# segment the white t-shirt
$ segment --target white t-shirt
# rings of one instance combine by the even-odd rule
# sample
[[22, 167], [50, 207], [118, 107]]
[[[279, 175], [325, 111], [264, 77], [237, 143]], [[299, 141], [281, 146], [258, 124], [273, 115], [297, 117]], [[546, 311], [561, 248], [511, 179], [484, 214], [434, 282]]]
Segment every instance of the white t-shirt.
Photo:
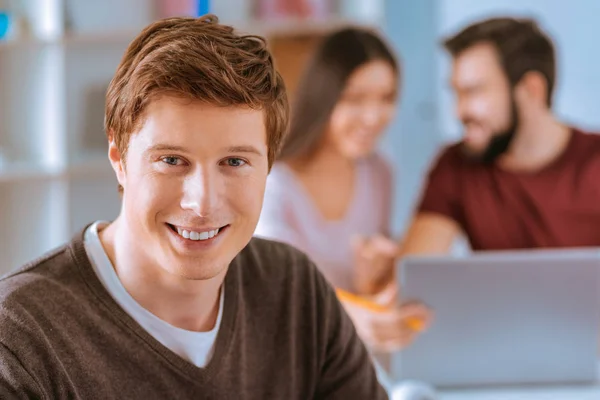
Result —
[[224, 299], [224, 287], [221, 288], [218, 316], [215, 326], [211, 331], [205, 332], [190, 331], [175, 327], [159, 318], [141, 306], [126, 290], [120, 281], [101, 243], [98, 233], [100, 229], [108, 223], [97, 221], [86, 230], [84, 240], [87, 255], [98, 277], [109, 293], [122, 308], [143, 328], [157, 340], [176, 354], [192, 363], [198, 367], [205, 367], [210, 360], [222, 318]]

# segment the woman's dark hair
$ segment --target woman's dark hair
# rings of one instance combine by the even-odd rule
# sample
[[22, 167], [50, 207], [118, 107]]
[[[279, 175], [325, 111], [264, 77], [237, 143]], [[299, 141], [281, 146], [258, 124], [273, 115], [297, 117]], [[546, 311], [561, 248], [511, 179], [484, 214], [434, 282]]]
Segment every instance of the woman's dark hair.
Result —
[[299, 83], [296, 95], [293, 104], [290, 128], [278, 158], [283, 160], [308, 156], [316, 149], [325, 130], [334, 108], [337, 104], [351, 74], [360, 67], [370, 62], [380, 60], [388, 62], [398, 76], [398, 64], [392, 52], [379, 35], [372, 31], [359, 28], [349, 27], [327, 35], [318, 46]]

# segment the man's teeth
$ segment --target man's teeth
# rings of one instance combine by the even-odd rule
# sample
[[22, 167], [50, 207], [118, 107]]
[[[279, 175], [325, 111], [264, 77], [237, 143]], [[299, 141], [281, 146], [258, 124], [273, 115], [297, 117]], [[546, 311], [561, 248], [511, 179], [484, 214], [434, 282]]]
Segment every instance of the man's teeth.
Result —
[[180, 228], [176, 228], [179, 235], [186, 239], [188, 239], [196, 241], [201, 240], [199, 241], [206, 240], [212, 238], [218, 234], [219, 230], [219, 229], [203, 232], [199, 232], [184, 230]]

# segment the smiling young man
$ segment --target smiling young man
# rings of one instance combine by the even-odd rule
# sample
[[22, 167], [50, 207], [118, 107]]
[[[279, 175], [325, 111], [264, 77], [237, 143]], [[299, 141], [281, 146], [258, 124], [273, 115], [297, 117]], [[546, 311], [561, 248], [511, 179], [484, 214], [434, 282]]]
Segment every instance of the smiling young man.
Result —
[[287, 125], [288, 107], [284, 86], [261, 37], [240, 36], [210, 16], [197, 19], [173, 18], [151, 24], [131, 43], [107, 92], [106, 119], [110, 159], [122, 191], [122, 211], [113, 223], [96, 221], [70, 242], [1, 280], [0, 289], [0, 398], [97, 399], [284, 399], [335, 398], [378, 399], [387, 397], [378, 383], [368, 355], [333, 292], [305, 255], [283, 244], [252, 238], [261, 210], [266, 178]]

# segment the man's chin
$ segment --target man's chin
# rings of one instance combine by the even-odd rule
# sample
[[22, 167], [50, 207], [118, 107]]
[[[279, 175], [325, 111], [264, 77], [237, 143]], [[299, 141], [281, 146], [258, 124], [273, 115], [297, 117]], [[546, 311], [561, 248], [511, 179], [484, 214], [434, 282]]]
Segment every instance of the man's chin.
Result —
[[209, 260], [174, 260], [170, 267], [165, 268], [169, 273], [182, 279], [190, 281], [208, 281], [225, 275], [227, 270], [227, 263]]
[[483, 160], [483, 156], [485, 152], [485, 149], [481, 150], [483, 149], [476, 148], [472, 145], [469, 144], [465, 142], [462, 142], [460, 148], [463, 155], [466, 158], [471, 161], [476, 162], [480, 162]]
[[223, 255], [213, 251], [191, 253], [186, 251], [182, 252], [177, 246], [173, 246], [161, 255], [157, 255], [157, 259], [161, 259], [160, 265], [162, 270], [173, 276], [177, 277], [184, 280], [195, 281], [204, 281], [212, 279], [225, 273], [229, 264]]

